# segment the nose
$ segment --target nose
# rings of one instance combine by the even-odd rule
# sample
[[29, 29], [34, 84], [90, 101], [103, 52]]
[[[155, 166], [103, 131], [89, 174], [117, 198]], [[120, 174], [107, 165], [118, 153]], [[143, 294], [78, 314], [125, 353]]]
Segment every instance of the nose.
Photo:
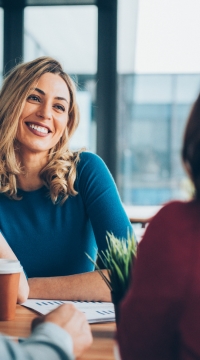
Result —
[[51, 105], [46, 102], [43, 103], [42, 102], [37, 110], [37, 116], [44, 119], [49, 119], [49, 121], [52, 117], [52, 109]]

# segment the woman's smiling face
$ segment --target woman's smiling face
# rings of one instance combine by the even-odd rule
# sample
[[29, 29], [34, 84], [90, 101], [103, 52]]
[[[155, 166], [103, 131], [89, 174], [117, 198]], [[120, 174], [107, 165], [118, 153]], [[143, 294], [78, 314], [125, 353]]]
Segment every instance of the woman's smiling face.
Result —
[[46, 154], [56, 145], [63, 134], [67, 126], [70, 100], [70, 94], [66, 83], [59, 75], [50, 73], [44, 73], [39, 79], [31, 88], [25, 103], [24, 108], [20, 117], [16, 138], [20, 144], [20, 153], [29, 152], [35, 153], [42, 152]]

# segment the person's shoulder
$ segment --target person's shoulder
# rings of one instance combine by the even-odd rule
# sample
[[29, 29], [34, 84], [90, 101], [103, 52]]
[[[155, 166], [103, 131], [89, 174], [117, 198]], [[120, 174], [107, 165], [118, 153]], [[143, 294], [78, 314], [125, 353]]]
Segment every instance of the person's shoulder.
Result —
[[188, 202], [186, 202], [179, 200], [174, 200], [170, 201], [166, 203], [161, 207], [160, 211], [161, 213], [164, 212], [171, 212], [173, 210], [178, 210], [184, 208], [186, 205], [187, 207]]
[[159, 250], [161, 245], [165, 249], [172, 245], [169, 245], [174, 242], [174, 238], [177, 238], [176, 243], [182, 239], [182, 235], [185, 231], [184, 229], [188, 228], [188, 224], [186, 216], [188, 215], [188, 202], [181, 201], [177, 200], [173, 200], [166, 203], [161, 206], [160, 210], [156, 213], [150, 221], [146, 229], [145, 233], [143, 237], [144, 242], [141, 242], [141, 244], [146, 244], [151, 247], [156, 245]]
[[80, 157], [80, 161], [84, 162], [89, 161], [99, 161], [103, 162], [102, 158], [96, 154], [92, 152], [88, 151], [82, 151], [79, 156]]
[[164, 204], [152, 220], [153, 224], [158, 223], [163, 224], [170, 223], [171, 225], [172, 226], [178, 222], [182, 220], [188, 219], [193, 212], [196, 212], [196, 202], [194, 201], [188, 201], [174, 200], [173, 201], [169, 201], [169, 202]]
[[82, 186], [85, 183], [89, 184], [89, 183], [94, 185], [95, 182], [98, 187], [101, 183], [101, 188], [106, 188], [115, 186], [115, 184], [112, 176], [108, 168], [102, 158], [96, 154], [93, 153], [88, 151], [85, 151], [80, 153], [79, 157], [79, 161], [77, 165], [77, 185], [78, 187], [81, 181]]
[[178, 200], [173, 200], [168, 202], [164, 204], [163, 204], [158, 212], [155, 216], [158, 217], [166, 216], [166, 214], [171, 214], [173, 217], [174, 212], [180, 211], [181, 210], [187, 206], [187, 202], [182, 201]]
[[102, 158], [96, 154], [88, 151], [82, 151], [79, 156], [78, 169], [80, 170], [86, 166], [92, 169], [96, 168], [97, 167], [103, 167], [105, 168], [106, 166]]

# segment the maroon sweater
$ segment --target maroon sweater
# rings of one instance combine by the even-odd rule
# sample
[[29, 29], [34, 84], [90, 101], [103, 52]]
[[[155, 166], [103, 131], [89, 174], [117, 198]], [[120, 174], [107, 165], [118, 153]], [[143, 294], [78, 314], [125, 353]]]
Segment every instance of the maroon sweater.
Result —
[[185, 203], [176, 201], [165, 205], [153, 219], [146, 230], [143, 240], [139, 244], [137, 260], [132, 275], [132, 283], [128, 293], [121, 305], [119, 325], [117, 335], [122, 360], [170, 360], [174, 359], [189, 360], [200, 359], [200, 201], [194, 201]]

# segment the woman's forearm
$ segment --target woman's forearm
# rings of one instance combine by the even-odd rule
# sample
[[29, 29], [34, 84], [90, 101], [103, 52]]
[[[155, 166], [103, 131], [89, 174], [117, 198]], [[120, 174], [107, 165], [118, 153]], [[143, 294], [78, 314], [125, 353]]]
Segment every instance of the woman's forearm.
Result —
[[[20, 275], [19, 285], [17, 302], [20, 303], [21, 303], [27, 300], [29, 292], [29, 286], [25, 275], [23, 271]], [[17, 258], [12, 250], [6, 241], [1, 233], [0, 234], [0, 258], [11, 259], [17, 260]]]
[[50, 299], [70, 300], [91, 301], [111, 301], [110, 291], [104, 281], [97, 271], [68, 276], [55, 277], [41, 278], [30, 278], [28, 281], [30, 289], [29, 298]]
[[17, 302], [20, 304], [24, 302], [28, 299], [29, 291], [29, 286], [25, 275], [23, 271], [20, 275], [19, 286], [18, 291], [18, 295]]

